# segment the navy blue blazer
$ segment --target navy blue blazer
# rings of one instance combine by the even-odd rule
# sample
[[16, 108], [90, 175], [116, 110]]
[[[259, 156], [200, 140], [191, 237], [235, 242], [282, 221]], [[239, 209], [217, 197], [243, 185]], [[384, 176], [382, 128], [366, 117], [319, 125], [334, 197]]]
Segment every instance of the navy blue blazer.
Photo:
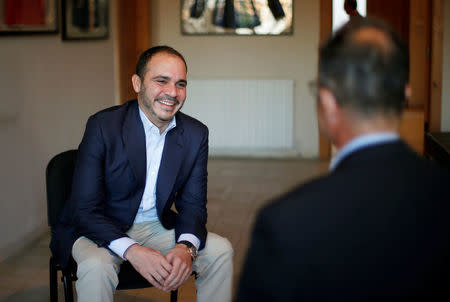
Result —
[[[133, 100], [122, 105], [109, 108], [99, 112], [89, 118], [83, 138], [79, 148], [77, 161], [74, 173], [71, 196], [62, 213], [60, 222], [54, 231], [51, 244], [52, 252], [58, 263], [65, 267], [69, 258], [74, 241], [81, 236], [85, 236], [103, 247], [107, 247], [111, 241], [125, 236], [132, 225], [140, 204], [144, 191], [146, 175], [146, 156], [145, 133], [139, 113], [137, 100]], [[156, 195], [156, 206], [159, 219], [164, 227], [168, 229], [175, 228], [176, 239], [183, 233], [192, 233], [200, 239], [200, 250], [204, 247], [207, 235], [206, 224], [208, 137], [208, 128], [197, 120], [178, 111], [176, 115], [176, 126], [167, 133], [157, 180]], [[174, 203], [176, 212], [171, 209]]]
[[301, 185], [267, 205], [259, 212], [254, 227], [251, 243], [243, 269], [235, 302], [260, 301], [403, 301], [410, 297], [426, 297], [422, 301], [448, 301], [450, 296], [449, 288], [450, 280], [450, 197], [449, 192], [450, 174], [431, 165], [416, 154], [403, 142], [397, 141], [363, 148], [345, 157], [331, 173]]

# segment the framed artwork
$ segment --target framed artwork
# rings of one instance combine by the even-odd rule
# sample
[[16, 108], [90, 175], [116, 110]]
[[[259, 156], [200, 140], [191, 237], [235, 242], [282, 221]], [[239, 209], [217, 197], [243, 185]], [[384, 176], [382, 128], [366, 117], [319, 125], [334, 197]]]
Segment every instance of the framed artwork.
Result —
[[58, 0], [0, 0], [0, 34], [19, 34], [42, 33], [57, 33], [58, 29]]
[[109, 34], [108, 13], [109, 12], [108, 5], [108, 0], [62, 0], [62, 40], [69, 40], [94, 39], [107, 39]]
[[181, 30], [183, 35], [289, 35], [293, 34], [293, 0], [181, 0]]

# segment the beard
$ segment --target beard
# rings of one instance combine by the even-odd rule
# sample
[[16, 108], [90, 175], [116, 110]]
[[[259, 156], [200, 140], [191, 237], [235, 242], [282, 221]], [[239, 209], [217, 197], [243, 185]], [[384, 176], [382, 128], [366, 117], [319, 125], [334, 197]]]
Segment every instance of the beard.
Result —
[[[175, 102], [173, 106], [177, 106], [181, 103], [179, 101], [176, 97], [172, 97], [168, 95], [166, 95], [154, 98], [153, 100], [148, 97], [146, 93], [147, 88], [144, 84], [143, 86], [139, 93], [139, 96], [142, 101], [143, 106], [147, 109], [148, 113], [155, 118], [163, 122], [168, 122], [172, 120], [173, 116], [169, 117], [165, 117], [160, 115], [154, 110], [153, 106], [155, 106], [155, 103], [158, 102], [166, 100], [168, 101]], [[175, 113], [177, 113], [182, 107], [181, 105], [176, 111]]]

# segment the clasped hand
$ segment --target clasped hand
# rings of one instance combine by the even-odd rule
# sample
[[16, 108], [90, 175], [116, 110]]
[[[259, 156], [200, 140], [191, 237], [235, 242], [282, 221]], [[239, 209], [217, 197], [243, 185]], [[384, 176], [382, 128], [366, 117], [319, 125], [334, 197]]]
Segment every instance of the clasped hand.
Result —
[[138, 244], [134, 244], [128, 248], [124, 255], [137, 271], [155, 287], [167, 292], [171, 291], [176, 289], [186, 282], [192, 272], [192, 263], [190, 254], [187, 247], [182, 244], [176, 244], [172, 250], [164, 256], [158, 251]]

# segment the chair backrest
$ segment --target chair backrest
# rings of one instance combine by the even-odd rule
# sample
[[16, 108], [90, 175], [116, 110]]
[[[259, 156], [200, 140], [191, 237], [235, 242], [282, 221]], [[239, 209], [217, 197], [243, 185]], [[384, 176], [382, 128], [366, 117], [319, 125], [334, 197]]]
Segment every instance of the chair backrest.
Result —
[[77, 150], [69, 150], [58, 154], [51, 159], [48, 164], [46, 170], [46, 179], [47, 203], [48, 225], [52, 228], [56, 225], [64, 205], [70, 195], [72, 183], [73, 174], [77, 157]]

